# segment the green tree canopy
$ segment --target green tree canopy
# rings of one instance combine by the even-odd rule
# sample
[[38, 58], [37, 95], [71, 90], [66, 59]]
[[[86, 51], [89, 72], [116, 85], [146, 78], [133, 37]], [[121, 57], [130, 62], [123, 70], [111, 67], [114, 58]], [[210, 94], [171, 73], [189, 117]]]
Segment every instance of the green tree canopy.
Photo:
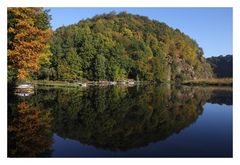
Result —
[[[69, 79], [78, 79], [85, 78], [91, 80], [100, 80], [104, 79], [111, 80], [117, 80], [126, 78], [130, 78], [142, 80], [151, 80], [161, 82], [175, 80], [179, 78], [184, 79], [207, 78], [212, 76], [211, 68], [203, 57], [203, 51], [194, 40], [187, 35], [183, 33], [178, 29], [174, 29], [161, 22], [151, 20], [146, 17], [130, 14], [124, 12], [117, 14], [112, 12], [108, 14], [98, 15], [90, 19], [82, 20], [75, 24], [58, 28], [54, 33], [51, 43], [51, 51], [53, 55], [51, 58], [51, 64], [50, 68], [54, 69], [56, 73], [54, 79], [62, 79], [66, 78], [66, 74]], [[65, 62], [74, 58], [74, 62]], [[69, 54], [70, 49], [75, 51]]]

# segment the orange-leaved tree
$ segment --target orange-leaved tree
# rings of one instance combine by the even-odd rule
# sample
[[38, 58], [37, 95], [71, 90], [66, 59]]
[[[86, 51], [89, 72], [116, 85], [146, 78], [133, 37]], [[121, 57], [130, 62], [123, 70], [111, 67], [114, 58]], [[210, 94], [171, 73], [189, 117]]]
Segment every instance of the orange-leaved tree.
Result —
[[50, 26], [50, 17], [47, 11], [42, 8], [22, 7], [20, 8], [8, 8], [8, 72], [14, 73], [15, 79], [20, 80], [25, 80], [29, 77], [30, 73], [38, 72], [40, 66], [40, 62], [44, 58], [48, 58], [48, 56], [45, 56], [44, 52], [46, 52], [47, 47], [47, 43], [51, 36], [52, 32]]

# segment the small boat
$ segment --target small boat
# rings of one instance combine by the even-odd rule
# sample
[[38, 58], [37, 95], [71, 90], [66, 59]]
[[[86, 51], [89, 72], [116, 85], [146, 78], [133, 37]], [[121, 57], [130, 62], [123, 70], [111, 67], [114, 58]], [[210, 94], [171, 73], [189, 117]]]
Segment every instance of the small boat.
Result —
[[116, 81], [111, 81], [110, 80], [109, 85], [116, 85], [117, 84]]
[[121, 85], [125, 85], [126, 83], [127, 82], [123, 80], [119, 80], [118, 82], [117, 80], [117, 84]]
[[30, 84], [21, 84], [17, 86], [15, 90], [15, 94], [19, 95], [20, 96], [29, 96], [29, 95], [34, 93], [34, 87]]
[[131, 81], [127, 83], [130, 85], [134, 85], [135, 83], [136, 82]]
[[18, 85], [16, 88], [16, 92], [18, 93], [27, 92], [32, 92], [34, 88], [31, 84], [20, 84], [22, 85]]
[[135, 84], [135, 80], [133, 79], [127, 79], [126, 82], [128, 85], [134, 85]]
[[78, 82], [79, 86], [83, 87], [87, 87], [87, 83], [79, 83]]
[[27, 96], [28, 96], [32, 94], [34, 94], [34, 92], [26, 92], [22, 93], [14, 93], [19, 96], [24, 96], [22, 97]]

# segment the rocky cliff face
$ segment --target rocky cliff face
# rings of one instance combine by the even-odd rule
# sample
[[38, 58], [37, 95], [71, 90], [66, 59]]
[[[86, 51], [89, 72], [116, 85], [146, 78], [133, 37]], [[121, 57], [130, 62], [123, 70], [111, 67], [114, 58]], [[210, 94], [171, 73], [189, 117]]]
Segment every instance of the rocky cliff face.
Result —
[[176, 69], [175, 76], [172, 77], [172, 79], [176, 79], [185, 80], [193, 80], [201, 78], [212, 78], [212, 71], [213, 70], [209, 69], [209, 65], [204, 58], [200, 65], [202, 66], [201, 70], [198, 71], [197, 72], [195, 67], [189, 64], [183, 59], [176, 59], [177, 63], [177, 67]]

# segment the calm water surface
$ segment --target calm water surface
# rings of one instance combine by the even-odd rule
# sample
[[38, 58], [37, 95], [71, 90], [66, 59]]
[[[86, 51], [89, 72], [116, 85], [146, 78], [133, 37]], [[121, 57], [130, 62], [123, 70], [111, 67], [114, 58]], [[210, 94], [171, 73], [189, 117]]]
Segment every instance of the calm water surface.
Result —
[[36, 89], [34, 94], [27, 97], [24, 97], [8, 94], [8, 156], [11, 157], [232, 157], [232, 88], [208, 88], [162, 85], [158, 86], [148, 85], [146, 86], [122, 87], [115, 86], [103, 87], [93, 87], [81, 89], [60, 89], [40, 88]]

